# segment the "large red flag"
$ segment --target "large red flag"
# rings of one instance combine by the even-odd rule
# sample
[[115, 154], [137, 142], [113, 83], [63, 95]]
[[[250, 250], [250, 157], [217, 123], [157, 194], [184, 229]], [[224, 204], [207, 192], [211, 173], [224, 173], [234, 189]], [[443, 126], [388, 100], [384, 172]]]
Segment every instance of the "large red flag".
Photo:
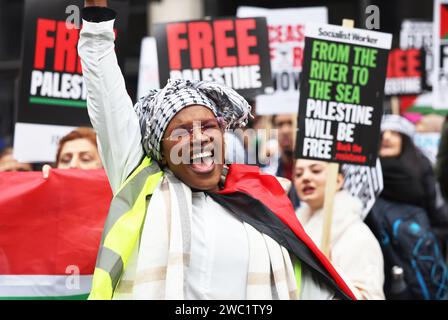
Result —
[[91, 279], [94, 269], [104, 223], [112, 197], [112, 193], [106, 176], [103, 170], [61, 170], [53, 169], [48, 179], [44, 179], [41, 172], [8, 172], [0, 173], [0, 298], [81, 298], [87, 296], [90, 290]]

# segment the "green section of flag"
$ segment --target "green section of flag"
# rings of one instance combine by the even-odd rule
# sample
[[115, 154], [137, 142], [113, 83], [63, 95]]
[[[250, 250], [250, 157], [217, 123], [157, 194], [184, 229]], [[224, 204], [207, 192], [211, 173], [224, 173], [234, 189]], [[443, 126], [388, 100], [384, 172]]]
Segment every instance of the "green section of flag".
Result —
[[29, 102], [33, 104], [56, 105], [54, 106], [64, 106], [71, 107], [84, 108], [88, 107], [86, 101], [80, 101], [70, 100], [60, 99], [46, 98], [34, 97], [30, 97]]
[[415, 106], [406, 110], [406, 112], [414, 112], [424, 114], [432, 114], [447, 115], [448, 113], [448, 109], [434, 109], [433, 107], [427, 106]]
[[81, 294], [83, 295], [63, 296], [57, 296], [53, 297], [39, 296], [31, 297], [33, 296], [27, 297], [0, 297], [0, 300], [87, 300], [89, 294]]

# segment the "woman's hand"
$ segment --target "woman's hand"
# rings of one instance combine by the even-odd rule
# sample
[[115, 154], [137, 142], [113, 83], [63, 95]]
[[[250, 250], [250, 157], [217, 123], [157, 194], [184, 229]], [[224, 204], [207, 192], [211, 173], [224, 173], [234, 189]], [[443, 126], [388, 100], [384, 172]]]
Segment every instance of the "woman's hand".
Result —
[[51, 167], [50, 165], [46, 164], [42, 167], [42, 170], [43, 178], [46, 179], [48, 178], [50, 173]]
[[85, 2], [84, 6], [87, 7], [97, 6], [102, 7], [108, 7], [107, 0], [85, 0]]
[[292, 184], [292, 183], [289, 179], [277, 176], [275, 176], [275, 177], [281, 185], [285, 192], [286, 193], [288, 193], [290, 191]]

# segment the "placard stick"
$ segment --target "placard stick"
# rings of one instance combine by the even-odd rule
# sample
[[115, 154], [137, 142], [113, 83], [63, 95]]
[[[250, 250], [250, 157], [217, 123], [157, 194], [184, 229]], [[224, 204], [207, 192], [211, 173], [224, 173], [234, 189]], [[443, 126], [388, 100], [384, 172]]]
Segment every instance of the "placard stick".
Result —
[[399, 100], [398, 96], [392, 96], [391, 99], [391, 108], [392, 114], [397, 115], [401, 114], [400, 113], [400, 107]]
[[325, 194], [323, 211], [324, 217], [322, 238], [321, 245], [321, 249], [326, 256], [330, 259], [330, 247], [331, 231], [333, 211], [334, 197], [337, 190], [336, 189], [337, 178], [339, 169], [339, 163], [329, 163], [327, 169], [327, 179], [325, 189]]
[[[323, 212], [324, 217], [322, 237], [321, 244], [321, 251], [325, 254], [327, 258], [330, 258], [330, 247], [331, 231], [333, 211], [334, 197], [336, 192], [337, 182], [337, 178], [339, 170], [339, 163], [329, 163], [327, 170], [327, 180], [325, 188], [325, 194]], [[348, 19], [343, 19], [342, 27], [353, 28], [354, 26], [354, 20]]]
[[354, 28], [354, 20], [352, 19], [343, 19], [342, 26], [348, 28]]

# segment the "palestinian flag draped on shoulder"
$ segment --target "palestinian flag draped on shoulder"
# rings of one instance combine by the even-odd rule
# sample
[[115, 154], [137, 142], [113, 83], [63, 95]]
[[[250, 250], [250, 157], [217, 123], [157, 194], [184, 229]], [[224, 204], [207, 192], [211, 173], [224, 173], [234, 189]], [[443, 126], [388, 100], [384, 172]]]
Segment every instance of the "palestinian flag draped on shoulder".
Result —
[[227, 174], [224, 188], [217, 193], [207, 192], [213, 199], [227, 209], [234, 215], [259, 231], [269, 236], [295, 256], [312, 271], [314, 275], [334, 291], [336, 298], [357, 300], [348, 286], [329, 261], [305, 232], [296, 216], [291, 203], [282, 187], [274, 176], [262, 173], [258, 167], [239, 164], [231, 164]]
[[112, 197], [112, 193], [106, 176], [103, 170], [61, 170], [53, 169], [48, 179], [44, 179], [41, 172], [0, 172], [0, 299], [86, 299], [90, 291], [91, 282], [104, 223]]

